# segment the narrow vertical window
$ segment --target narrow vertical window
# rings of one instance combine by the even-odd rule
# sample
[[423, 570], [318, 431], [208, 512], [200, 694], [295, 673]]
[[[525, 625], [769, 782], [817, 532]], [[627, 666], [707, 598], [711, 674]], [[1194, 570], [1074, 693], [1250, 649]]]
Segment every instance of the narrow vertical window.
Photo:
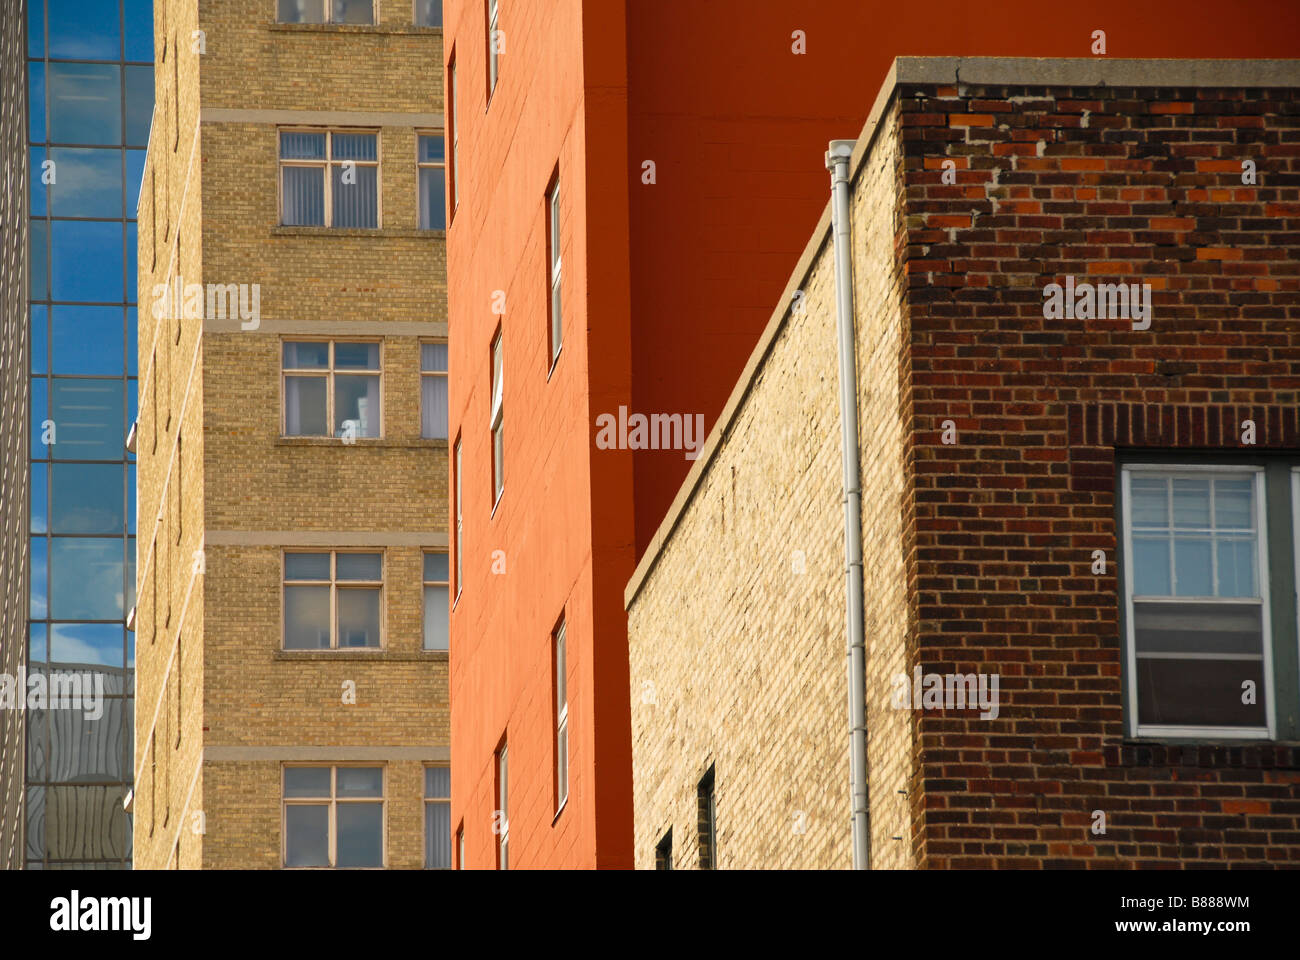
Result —
[[454, 551], [455, 571], [455, 598], [459, 597], [463, 583], [462, 567], [463, 547], [463, 516], [462, 485], [461, 481], [462, 473], [462, 452], [461, 441], [458, 436], [454, 449], [453, 464], [455, 535]]
[[562, 620], [553, 635], [553, 655], [555, 702], [555, 808], [557, 812], [564, 806], [568, 795], [568, 717], [566, 659], [566, 623]]
[[450, 769], [446, 767], [431, 767], [425, 767], [425, 869], [449, 869], [451, 865], [450, 802]]
[[446, 440], [448, 436], [448, 348], [446, 343], [438, 342], [421, 344], [421, 437]]
[[507, 743], [503, 740], [496, 754], [497, 806], [494, 817], [494, 828], [497, 844], [497, 865], [500, 870], [508, 869], [509, 861], [508, 854], [509, 838], [508, 791], [508, 764]]
[[171, 42], [172, 50], [173, 81], [172, 86], [173, 122], [173, 151], [177, 150], [179, 142], [179, 98], [180, 94], [178, 76], [178, 51], [174, 34]]
[[548, 244], [550, 266], [549, 273], [550, 294], [548, 311], [549, 315], [550, 359], [552, 367], [560, 352], [562, 344], [561, 249], [560, 214], [560, 189], [557, 171], [547, 198]]
[[458, 175], [459, 171], [458, 160], [458, 93], [455, 55], [454, 50], [448, 62], [448, 81], [447, 88], [448, 120], [451, 136], [451, 161], [449, 173], [451, 190], [451, 210], [453, 217], [458, 205]]
[[457, 830], [456, 837], [456, 870], [462, 870], [466, 869], [465, 858], [464, 833], [464, 825], [462, 821]]
[[701, 870], [712, 870], [717, 868], [716, 853], [716, 828], [715, 779], [714, 769], [711, 765], [708, 771], [699, 783], [697, 793], [697, 808], [699, 855], [699, 865]]
[[178, 427], [176, 455], [176, 542], [180, 543], [182, 538], [183, 530], [183, 436]]
[[673, 870], [672, 859], [672, 831], [670, 827], [655, 847], [655, 870]]
[[428, 650], [449, 650], [449, 606], [448, 555], [442, 552], [424, 553], [424, 570], [423, 574], [424, 598], [423, 649]]
[[503, 465], [504, 446], [503, 435], [503, 376], [502, 333], [499, 328], [491, 348], [491, 413], [490, 424], [492, 443], [493, 508], [500, 497], [503, 489], [504, 470]]
[[444, 230], [446, 226], [446, 183], [445, 144], [444, 137], [440, 134], [421, 134], [417, 138], [418, 201], [419, 205], [418, 218], [419, 229]]
[[486, 0], [487, 32], [488, 96], [489, 101], [497, 84], [499, 69], [500, 34], [499, 27], [499, 0]]
[[183, 704], [182, 700], [183, 688], [182, 662], [183, 650], [183, 633], [178, 631], [177, 641], [175, 672], [174, 672], [176, 688], [176, 726], [175, 747], [179, 748], [181, 741], [181, 733]]

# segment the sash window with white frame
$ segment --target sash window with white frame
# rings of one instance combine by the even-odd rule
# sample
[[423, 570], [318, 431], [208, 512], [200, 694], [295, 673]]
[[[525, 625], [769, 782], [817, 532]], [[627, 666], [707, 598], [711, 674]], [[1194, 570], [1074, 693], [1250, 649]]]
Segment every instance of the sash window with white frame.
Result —
[[1275, 712], [1264, 468], [1258, 466], [1196, 463], [1131, 463], [1122, 468], [1123, 581], [1128, 683], [1128, 730], [1135, 736], [1200, 739], [1211, 738], [1258, 739], [1273, 737]]

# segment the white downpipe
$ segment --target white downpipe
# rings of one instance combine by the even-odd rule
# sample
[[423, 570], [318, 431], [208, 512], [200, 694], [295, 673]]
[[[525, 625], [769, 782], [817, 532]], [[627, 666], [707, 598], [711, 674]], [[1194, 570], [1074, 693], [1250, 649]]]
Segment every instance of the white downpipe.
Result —
[[831, 140], [825, 162], [831, 174], [833, 239], [834, 243], [845, 526], [848, 707], [850, 720], [850, 783], [851, 789], [853, 870], [870, 870], [870, 845], [865, 688], [866, 681], [863, 602], [863, 578], [856, 358], [849, 192], [849, 166], [855, 140]]

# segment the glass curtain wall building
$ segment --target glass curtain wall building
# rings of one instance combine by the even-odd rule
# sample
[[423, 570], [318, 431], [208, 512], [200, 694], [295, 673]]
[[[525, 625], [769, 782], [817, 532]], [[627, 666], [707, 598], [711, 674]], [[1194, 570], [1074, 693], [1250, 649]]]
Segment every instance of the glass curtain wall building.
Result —
[[125, 624], [135, 596], [135, 458], [124, 446], [136, 409], [136, 209], [153, 106], [153, 17], [151, 0], [27, 0], [27, 57], [29, 171], [30, 515], [28, 670], [84, 692], [80, 707], [27, 711], [25, 866], [30, 869], [117, 869], [131, 866], [131, 828], [122, 802], [133, 780], [134, 635]]

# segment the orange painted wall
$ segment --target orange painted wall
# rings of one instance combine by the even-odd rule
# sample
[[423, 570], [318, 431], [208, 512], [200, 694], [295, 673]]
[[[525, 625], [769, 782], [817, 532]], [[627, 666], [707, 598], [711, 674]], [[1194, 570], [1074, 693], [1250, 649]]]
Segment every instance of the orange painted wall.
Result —
[[[657, 161], [657, 184], [650, 186], [632, 178], [633, 408], [646, 413], [700, 412], [711, 429], [829, 197], [829, 181], [821, 160], [829, 139], [857, 137], [894, 56], [1089, 57], [1093, 30], [1105, 30], [1109, 58], [1291, 58], [1300, 56], [1300, 2], [1275, 0], [1230, 7], [1211, 0], [1099, 0], [1082, 5], [1035, 0], [891, 2], [628, 0], [631, 179], [646, 158]], [[675, 452], [647, 451], [635, 454], [635, 508], [638, 558], [652, 537], [691, 465]], [[791, 54], [791, 33], [805, 31], [807, 54]]]
[[[468, 867], [493, 866], [494, 749], [507, 730], [510, 744], [510, 830], [512, 866], [626, 866], [631, 864], [631, 776], [629, 698], [623, 587], [691, 465], [680, 453], [596, 450], [594, 419], [623, 405], [644, 413], [702, 413], [711, 428], [826, 201], [829, 183], [821, 159], [827, 140], [857, 135], [894, 55], [1088, 56], [1092, 30], [1106, 30], [1109, 57], [1283, 57], [1300, 55], [1300, 3], [1278, 0], [1251, 5], [1249, 17], [1204, 0], [1066, 4], [937, 2], [930, 4], [755, 0], [501, 0], [500, 27], [506, 35], [499, 85], [487, 106], [484, 0], [447, 0], [445, 51], [458, 62], [461, 202], [448, 234], [451, 435], [464, 437], [464, 588], [453, 612], [451, 657], [453, 828], [464, 820]], [[568, 623], [571, 777], [569, 805], [554, 818], [550, 631], [563, 609]], [[544, 191], [559, 159], [563, 205], [564, 351], [548, 381]], [[505, 332], [506, 491], [493, 514], [489, 427], [489, 345], [499, 321]], [[790, 53], [794, 29], [806, 31], [807, 54]], [[656, 184], [641, 183], [642, 163], [656, 161]], [[495, 290], [507, 294], [504, 317], [491, 313]]]
[[[467, 866], [494, 866], [495, 751], [504, 733], [508, 743], [511, 866], [628, 866], [631, 862], [630, 725], [627, 709], [626, 621], [620, 593], [633, 564], [630, 498], [602, 495], [631, 489], [631, 454], [593, 454], [590, 407], [625, 393], [631, 376], [628, 302], [625, 63], [622, 43], [581, 46], [583, 35], [622, 35], [622, 5], [560, 0], [502, 4], [500, 27], [505, 35], [498, 85], [487, 103], [484, 3], [471, 0], [446, 5], [446, 49], [458, 68], [459, 205], [448, 231], [451, 438], [462, 437], [464, 554], [462, 590], [453, 610], [451, 644], [453, 829], [463, 821]], [[567, 625], [570, 761], [569, 801], [555, 816], [551, 632], [563, 612]], [[545, 193], [558, 162], [560, 175], [564, 336], [562, 352], [550, 373]], [[493, 509], [490, 427], [490, 345], [499, 322], [503, 331], [505, 472], [502, 497]], [[497, 290], [505, 293], [504, 315], [492, 312]]]

